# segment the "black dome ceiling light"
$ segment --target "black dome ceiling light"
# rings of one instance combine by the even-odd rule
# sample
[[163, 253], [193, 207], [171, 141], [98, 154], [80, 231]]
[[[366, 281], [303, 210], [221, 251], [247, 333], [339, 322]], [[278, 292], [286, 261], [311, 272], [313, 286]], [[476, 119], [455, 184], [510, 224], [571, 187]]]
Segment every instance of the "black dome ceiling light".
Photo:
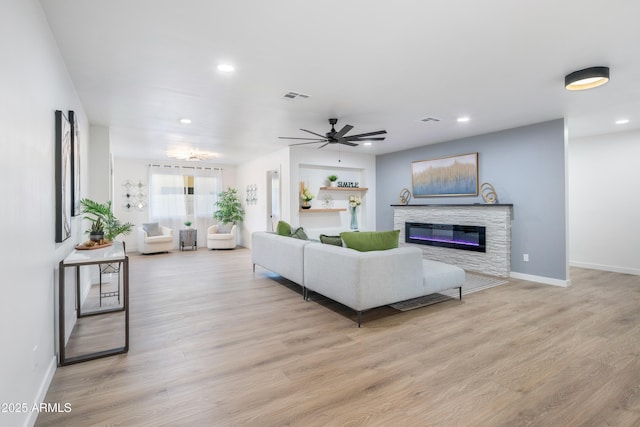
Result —
[[567, 90], [576, 91], [594, 88], [602, 85], [608, 82], [610, 73], [609, 68], [610, 67], [600, 66], [583, 69], [573, 72], [565, 76], [565, 87]]

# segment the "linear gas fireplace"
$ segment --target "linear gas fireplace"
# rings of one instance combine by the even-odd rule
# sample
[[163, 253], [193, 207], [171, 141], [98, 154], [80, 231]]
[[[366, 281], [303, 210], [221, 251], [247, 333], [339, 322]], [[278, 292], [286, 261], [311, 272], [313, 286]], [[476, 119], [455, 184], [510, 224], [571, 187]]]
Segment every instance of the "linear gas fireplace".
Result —
[[410, 243], [451, 248], [480, 252], [486, 252], [486, 227], [482, 226], [475, 226], [444, 224], [417, 223], [409, 222], [405, 222], [405, 242]]

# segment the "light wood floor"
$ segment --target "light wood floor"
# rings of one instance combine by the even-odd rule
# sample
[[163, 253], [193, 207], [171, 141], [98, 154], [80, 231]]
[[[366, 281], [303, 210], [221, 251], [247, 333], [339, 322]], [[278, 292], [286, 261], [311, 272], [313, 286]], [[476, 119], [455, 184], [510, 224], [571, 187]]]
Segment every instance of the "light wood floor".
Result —
[[131, 255], [131, 348], [129, 354], [58, 368], [45, 401], [71, 405], [71, 413], [40, 413], [37, 426], [79, 426], [102, 425], [145, 426], [354, 426], [361, 425], [384, 426], [640, 426], [640, 277], [578, 269], [572, 270], [573, 285], [568, 289], [514, 280], [505, 285], [471, 294], [461, 301], [449, 301], [405, 313], [384, 307], [364, 313], [362, 329], [356, 328], [354, 312], [313, 293], [309, 302], [303, 301], [299, 287], [259, 267], [253, 275], [249, 250], [213, 251], [202, 250], [149, 256]]

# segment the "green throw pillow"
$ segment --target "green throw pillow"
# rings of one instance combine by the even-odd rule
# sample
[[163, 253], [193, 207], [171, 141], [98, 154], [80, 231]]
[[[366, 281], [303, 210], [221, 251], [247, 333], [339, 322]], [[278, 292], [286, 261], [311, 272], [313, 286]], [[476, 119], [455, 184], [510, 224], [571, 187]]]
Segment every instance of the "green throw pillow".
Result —
[[294, 233], [291, 234], [291, 237], [296, 238], [302, 240], [308, 240], [308, 237], [304, 231], [302, 227], [300, 227], [296, 229]]
[[330, 236], [322, 234], [319, 237], [320, 241], [325, 244], [328, 244], [342, 247], [342, 238], [339, 236]]
[[396, 248], [398, 247], [398, 243], [400, 230], [389, 230], [391, 231], [369, 232], [344, 232], [339, 234], [348, 248], [364, 252], [367, 251], [386, 250]]
[[279, 221], [277, 225], [277, 234], [283, 236], [289, 236], [292, 234], [291, 225], [284, 221]]

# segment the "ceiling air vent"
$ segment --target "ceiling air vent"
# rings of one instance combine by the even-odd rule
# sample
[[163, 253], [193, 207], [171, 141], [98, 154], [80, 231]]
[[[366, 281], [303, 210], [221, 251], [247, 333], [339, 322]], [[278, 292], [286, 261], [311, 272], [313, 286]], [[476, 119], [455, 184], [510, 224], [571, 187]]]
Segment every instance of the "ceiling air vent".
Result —
[[439, 122], [440, 120], [440, 119], [433, 117], [426, 117], [428, 118], [419, 119], [418, 121], [425, 123], [430, 122]]
[[283, 96], [283, 98], [292, 100], [297, 98], [304, 99], [311, 97], [308, 95], [297, 92], [290, 91]]

